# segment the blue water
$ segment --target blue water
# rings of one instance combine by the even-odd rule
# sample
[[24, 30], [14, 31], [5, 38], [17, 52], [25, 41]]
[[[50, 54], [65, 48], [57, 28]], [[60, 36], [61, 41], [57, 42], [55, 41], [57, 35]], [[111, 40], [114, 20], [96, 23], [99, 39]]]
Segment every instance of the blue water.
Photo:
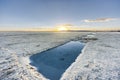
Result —
[[61, 76], [65, 71], [75, 60], [80, 53], [84, 46], [84, 43], [82, 43], [78, 41], [71, 41], [65, 44], [52, 49], [50, 49], [50, 50], [35, 54], [30, 57], [31, 63], [30, 63], [31, 65], [36, 67], [38, 71], [39, 72], [44, 76], [49, 79], [52, 80], [59, 80]]

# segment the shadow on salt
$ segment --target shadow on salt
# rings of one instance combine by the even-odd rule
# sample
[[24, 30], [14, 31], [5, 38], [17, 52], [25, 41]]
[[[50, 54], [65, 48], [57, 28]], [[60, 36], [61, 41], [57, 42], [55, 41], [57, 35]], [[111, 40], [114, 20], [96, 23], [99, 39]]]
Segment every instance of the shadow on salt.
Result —
[[59, 80], [61, 76], [65, 71], [75, 60], [80, 53], [84, 46], [84, 43], [82, 43], [78, 41], [71, 41], [65, 44], [49, 50], [39, 53], [32, 55], [30, 58], [31, 63], [30, 63], [31, 65], [36, 67], [39, 73], [40, 73], [45, 77], [51, 80]]

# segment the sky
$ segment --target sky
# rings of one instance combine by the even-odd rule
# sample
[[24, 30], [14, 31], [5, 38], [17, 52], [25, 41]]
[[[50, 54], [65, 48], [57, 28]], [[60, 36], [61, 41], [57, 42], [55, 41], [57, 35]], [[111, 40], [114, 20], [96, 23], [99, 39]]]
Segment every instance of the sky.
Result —
[[19, 29], [17, 30], [24, 29], [30, 29], [49, 28], [53, 28], [60, 25], [65, 25], [67, 24], [72, 25], [72, 28], [87, 29], [97, 29], [101, 30], [108, 29], [116, 29], [116, 30], [120, 29], [120, 0], [0, 0], [0, 30], [10, 30]]

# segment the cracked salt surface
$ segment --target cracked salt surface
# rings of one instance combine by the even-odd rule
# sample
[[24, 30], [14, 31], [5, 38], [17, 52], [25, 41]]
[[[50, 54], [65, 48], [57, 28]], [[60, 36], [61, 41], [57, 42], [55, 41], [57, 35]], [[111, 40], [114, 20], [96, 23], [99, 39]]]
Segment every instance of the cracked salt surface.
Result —
[[82, 43], [78, 41], [71, 41], [65, 44], [49, 50], [39, 53], [32, 55], [30, 58], [31, 63], [30, 63], [31, 65], [36, 67], [38, 71], [39, 72], [45, 77], [51, 80], [59, 80], [61, 76], [66, 70], [75, 60], [80, 53], [84, 46], [84, 43]]

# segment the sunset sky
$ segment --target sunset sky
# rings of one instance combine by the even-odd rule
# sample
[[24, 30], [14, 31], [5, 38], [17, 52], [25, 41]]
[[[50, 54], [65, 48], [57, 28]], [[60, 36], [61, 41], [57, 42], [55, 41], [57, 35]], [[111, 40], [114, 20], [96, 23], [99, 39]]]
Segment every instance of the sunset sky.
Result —
[[41, 30], [45, 28], [50, 29], [59, 27], [64, 26], [64, 27], [68, 27], [71, 29], [96, 30], [108, 30], [113, 29], [117, 30], [120, 29], [120, 0], [0, 0], [0, 30], [36, 30], [41, 29]]

